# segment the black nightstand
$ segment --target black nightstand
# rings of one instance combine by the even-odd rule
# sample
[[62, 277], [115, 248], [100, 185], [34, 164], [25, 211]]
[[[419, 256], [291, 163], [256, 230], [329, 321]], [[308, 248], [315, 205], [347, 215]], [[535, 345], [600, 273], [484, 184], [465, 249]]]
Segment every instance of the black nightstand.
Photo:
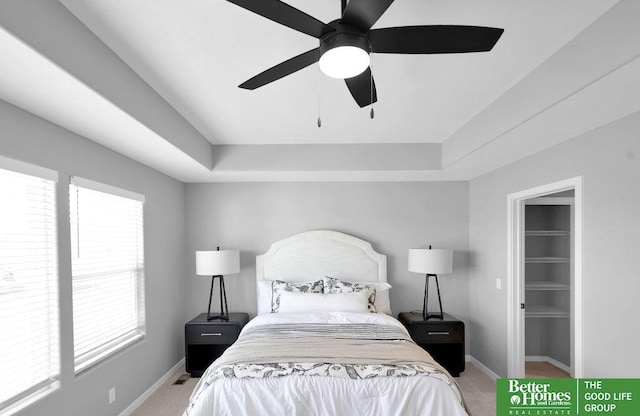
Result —
[[192, 377], [200, 377], [209, 365], [217, 358], [232, 344], [236, 341], [241, 330], [249, 320], [249, 315], [246, 313], [229, 313], [229, 321], [223, 321], [217, 320], [207, 321], [207, 313], [202, 313], [192, 320], [185, 324], [185, 350], [186, 372], [190, 373]]
[[445, 313], [443, 319], [432, 318], [428, 320], [423, 319], [422, 313], [410, 313], [404, 312], [399, 314], [398, 318], [408, 330], [413, 340], [430, 354], [440, 364], [447, 369], [452, 376], [457, 377], [465, 368], [465, 347], [464, 324], [463, 322]]

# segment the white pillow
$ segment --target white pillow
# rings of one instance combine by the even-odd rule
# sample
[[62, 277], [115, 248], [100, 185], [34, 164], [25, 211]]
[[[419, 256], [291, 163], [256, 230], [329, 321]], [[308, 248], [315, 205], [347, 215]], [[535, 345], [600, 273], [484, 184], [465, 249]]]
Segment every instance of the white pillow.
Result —
[[[257, 315], [272, 313], [272, 309], [273, 293], [274, 287], [273, 285], [274, 281], [270, 280], [261, 280], [257, 282]], [[316, 280], [314, 288], [316, 292], [320, 292], [323, 290], [316, 285], [321, 282]], [[294, 286], [299, 285], [304, 285], [309, 283], [301, 282], [291, 282], [290, 284]], [[276, 284], [276, 288], [281, 287], [281, 281], [275, 281], [280, 283], [280, 284]]]
[[326, 293], [342, 293], [356, 291], [360, 291], [364, 288], [374, 291], [372, 308], [370, 304], [369, 310], [372, 312], [384, 313], [392, 316], [389, 293], [391, 285], [385, 282], [356, 282], [343, 280], [326, 276], [323, 279], [324, 291]]
[[323, 293], [323, 280], [319, 280], [311, 282], [288, 282], [277, 280], [272, 280], [272, 289], [271, 312], [275, 313], [279, 312], [281, 294], [285, 292], [319, 293]]
[[375, 283], [376, 291], [376, 296], [375, 300], [374, 305], [378, 313], [384, 313], [388, 315], [392, 315], [392, 312], [390, 302], [389, 290], [391, 287], [391, 285], [385, 282]]
[[272, 292], [272, 281], [268, 280], [259, 280], [257, 287], [258, 297], [257, 310], [257, 314], [259, 315], [271, 312]]
[[368, 313], [368, 298], [366, 292], [358, 292], [331, 294], [295, 292], [284, 291], [280, 295], [280, 301], [279, 312], [314, 312], [318, 311], [323, 312], [355, 312]]

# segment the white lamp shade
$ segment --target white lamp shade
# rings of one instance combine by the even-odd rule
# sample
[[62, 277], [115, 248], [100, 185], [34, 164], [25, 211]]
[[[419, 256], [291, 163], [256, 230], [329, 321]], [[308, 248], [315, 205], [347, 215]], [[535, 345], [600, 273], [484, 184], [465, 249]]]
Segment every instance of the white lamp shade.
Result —
[[408, 270], [412, 272], [428, 274], [448, 274], [452, 273], [452, 264], [453, 250], [447, 249], [409, 249], [408, 262]]
[[196, 251], [196, 274], [205, 276], [224, 275], [239, 273], [240, 269], [239, 256], [239, 250], [221, 250], [219, 251]]

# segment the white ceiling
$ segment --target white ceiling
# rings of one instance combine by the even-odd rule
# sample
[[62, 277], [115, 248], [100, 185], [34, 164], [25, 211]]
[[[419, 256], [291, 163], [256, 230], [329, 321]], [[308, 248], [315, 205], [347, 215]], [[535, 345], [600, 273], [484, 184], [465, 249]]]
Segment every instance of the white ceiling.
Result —
[[[264, 180], [466, 180], [639, 110], [637, 95], [638, 73], [640, 11], [635, 0], [572, 0], [550, 1], [493, 0], [487, 3], [471, 0], [396, 0], [373, 28], [413, 25], [448, 24], [504, 27], [505, 33], [491, 52], [450, 55], [413, 55], [373, 54], [371, 63], [378, 91], [375, 120], [355, 104], [343, 82], [319, 74], [317, 64], [254, 91], [238, 89], [237, 85], [267, 68], [317, 46], [316, 40], [221, 0], [59, 0], [31, 0], [41, 6], [29, 8], [17, 0], [0, 11], [0, 52], [14, 66], [0, 69], [0, 98], [185, 182]], [[216, 145], [211, 164], [203, 160], [203, 138], [212, 144], [238, 146], [239, 154], [253, 145], [323, 145], [368, 144], [441, 143], [442, 166], [409, 167], [362, 171], [329, 164], [325, 168], [306, 170], [303, 163], [293, 171], [274, 164], [256, 163], [256, 168], [215, 169]], [[287, 0], [289, 4], [326, 22], [339, 18], [340, 0]], [[571, 128], [559, 128], [558, 116]], [[605, 99], [616, 90], [616, 100]], [[315, 125], [320, 114], [323, 127]], [[365, 146], [361, 157], [368, 157]]]

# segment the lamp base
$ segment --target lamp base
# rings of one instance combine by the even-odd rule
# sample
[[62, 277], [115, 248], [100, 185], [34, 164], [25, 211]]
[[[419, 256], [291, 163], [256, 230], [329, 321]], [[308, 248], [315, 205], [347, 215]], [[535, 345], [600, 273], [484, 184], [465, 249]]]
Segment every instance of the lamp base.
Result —
[[444, 318], [444, 317], [443, 313], [427, 313], [426, 316], [423, 313], [423, 319], [428, 320], [433, 318], [434, 319], [438, 319], [443, 320]]
[[[438, 276], [435, 274], [426, 274], [425, 283], [425, 288], [423, 306], [423, 319], [426, 320], [433, 318], [443, 320], [444, 318], [438, 280]], [[440, 312], [438, 313], [428, 313], [428, 295], [429, 279], [431, 276], [435, 277], [436, 286], [437, 290]]]
[[[207, 313], [207, 321], [218, 320], [225, 321], [229, 321], [229, 315], [225, 287], [224, 278], [221, 274], [216, 276], [212, 276], [210, 294], [209, 303]], [[211, 308], [212, 296], [214, 284], [216, 278], [219, 278], [220, 304], [221, 309], [220, 314], [212, 315], [211, 312]]]
[[208, 315], [207, 317], [207, 321], [218, 320], [224, 321], [228, 321], [229, 319], [229, 318], [228, 314], [224, 315], [223, 315], [217, 314], [219, 315]]

